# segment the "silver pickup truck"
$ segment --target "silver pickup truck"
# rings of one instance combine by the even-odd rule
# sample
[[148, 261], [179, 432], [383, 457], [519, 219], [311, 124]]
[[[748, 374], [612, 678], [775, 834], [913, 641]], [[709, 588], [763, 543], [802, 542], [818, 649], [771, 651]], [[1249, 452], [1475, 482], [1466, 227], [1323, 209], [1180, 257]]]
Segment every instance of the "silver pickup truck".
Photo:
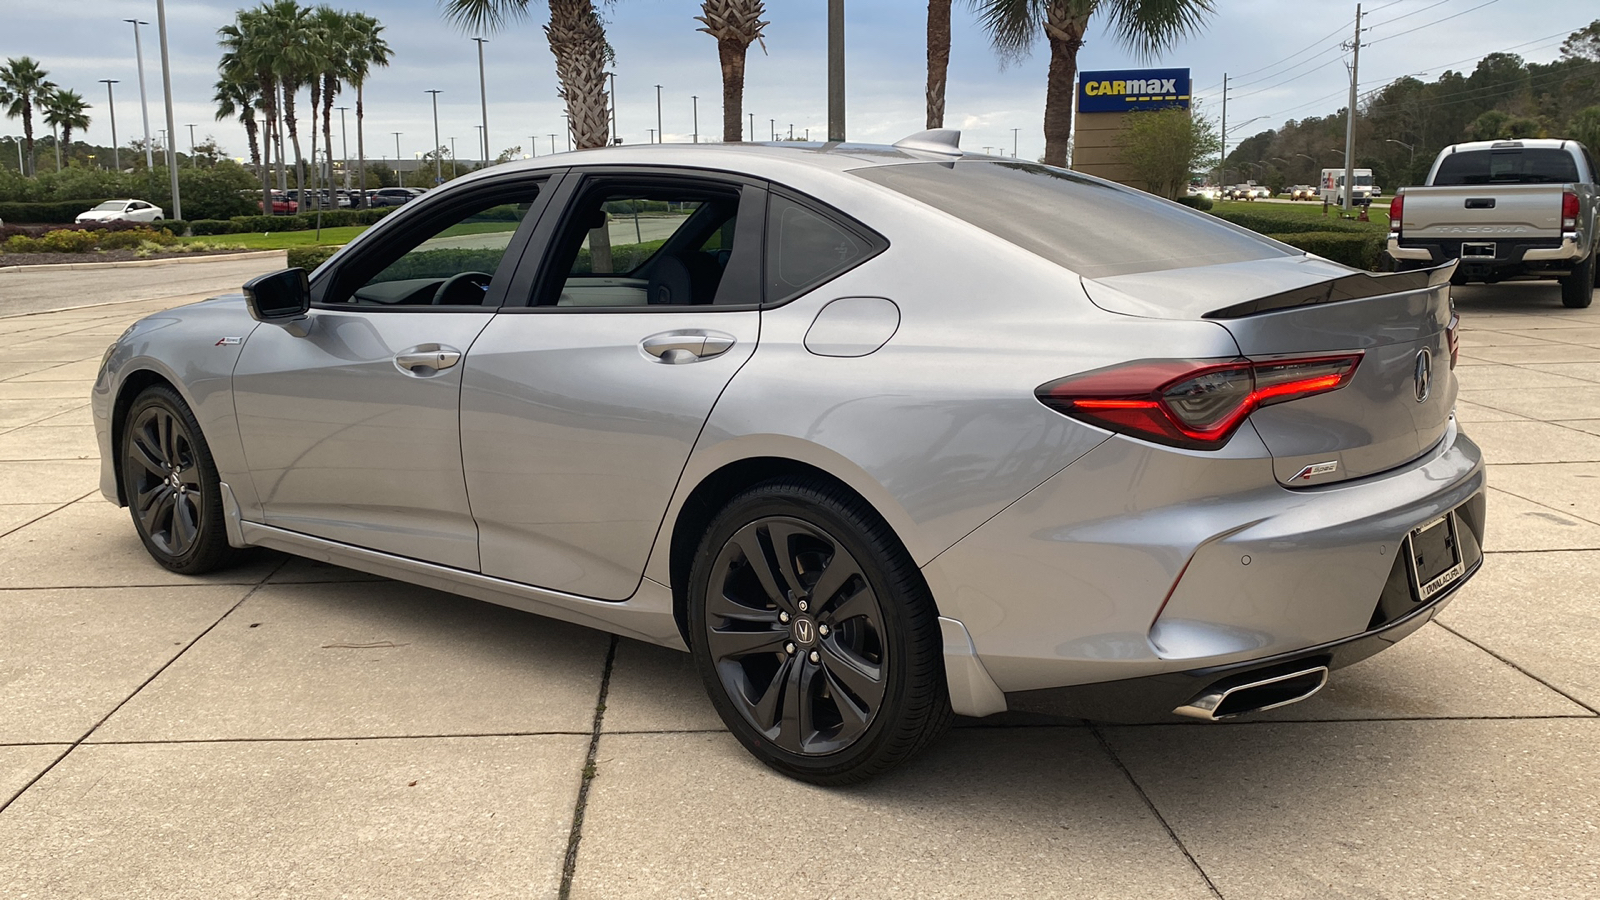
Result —
[[1560, 279], [1564, 305], [1573, 308], [1589, 307], [1597, 282], [1597, 193], [1595, 157], [1580, 143], [1569, 140], [1530, 140], [1463, 143], [1444, 148], [1434, 163], [1424, 187], [1403, 188], [1391, 203], [1388, 251], [1401, 269], [1430, 267], [1458, 259], [1454, 282], [1493, 282], [1516, 277]]

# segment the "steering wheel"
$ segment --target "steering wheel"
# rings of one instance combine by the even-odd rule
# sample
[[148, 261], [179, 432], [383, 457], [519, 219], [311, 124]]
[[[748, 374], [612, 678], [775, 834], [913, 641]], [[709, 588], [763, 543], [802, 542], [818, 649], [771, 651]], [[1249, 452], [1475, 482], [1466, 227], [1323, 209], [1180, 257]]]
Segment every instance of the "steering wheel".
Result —
[[463, 283], [470, 283], [479, 288], [482, 293], [486, 292], [492, 279], [491, 275], [475, 271], [466, 271], [451, 276], [444, 281], [436, 291], [431, 301], [432, 305], [474, 305], [481, 300], [481, 292], [478, 301], [473, 304], [452, 304], [449, 299], [458, 286]]

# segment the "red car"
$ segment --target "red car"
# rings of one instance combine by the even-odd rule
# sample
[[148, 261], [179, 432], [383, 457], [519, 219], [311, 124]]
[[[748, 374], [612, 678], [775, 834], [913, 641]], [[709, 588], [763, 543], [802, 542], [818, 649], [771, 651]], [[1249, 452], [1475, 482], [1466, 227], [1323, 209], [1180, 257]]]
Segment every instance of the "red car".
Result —
[[[298, 202], [275, 191], [272, 196], [272, 214], [291, 214], [298, 212]], [[258, 209], [264, 209], [262, 201], [257, 200]]]

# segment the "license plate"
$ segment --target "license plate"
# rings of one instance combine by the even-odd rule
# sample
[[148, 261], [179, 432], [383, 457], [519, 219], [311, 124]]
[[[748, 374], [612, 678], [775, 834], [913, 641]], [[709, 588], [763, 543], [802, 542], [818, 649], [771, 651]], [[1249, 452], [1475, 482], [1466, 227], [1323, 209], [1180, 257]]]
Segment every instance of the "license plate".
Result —
[[1460, 579], [1465, 570], [1458, 538], [1458, 525], [1455, 512], [1451, 512], [1412, 531], [1407, 540], [1408, 562], [1413, 585], [1416, 589], [1419, 602], [1427, 602]]

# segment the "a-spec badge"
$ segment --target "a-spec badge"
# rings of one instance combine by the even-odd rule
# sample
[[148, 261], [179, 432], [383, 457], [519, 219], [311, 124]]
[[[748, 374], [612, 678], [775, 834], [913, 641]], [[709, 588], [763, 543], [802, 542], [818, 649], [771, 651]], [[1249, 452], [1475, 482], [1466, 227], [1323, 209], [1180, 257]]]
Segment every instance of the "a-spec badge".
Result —
[[1336, 472], [1339, 465], [1337, 461], [1327, 461], [1306, 466], [1295, 475], [1293, 480], [1307, 480], [1320, 475], [1330, 474]]
[[214, 346], [232, 346], [240, 344], [242, 339], [241, 337], [231, 336], [219, 338]]

